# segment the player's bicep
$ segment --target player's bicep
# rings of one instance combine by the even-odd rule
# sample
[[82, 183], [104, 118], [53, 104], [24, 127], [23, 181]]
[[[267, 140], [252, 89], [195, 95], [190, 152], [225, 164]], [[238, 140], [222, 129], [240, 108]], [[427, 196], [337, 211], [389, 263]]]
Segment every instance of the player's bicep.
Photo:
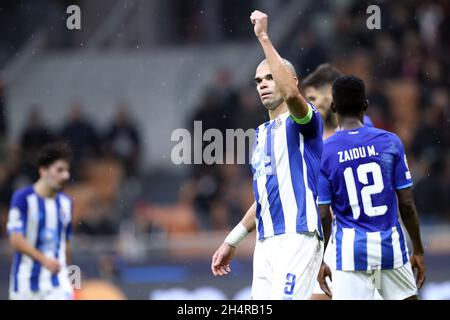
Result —
[[411, 188], [407, 187], [409, 188], [397, 189], [396, 192], [398, 199], [399, 205], [411, 203], [413, 202], [413, 196]]
[[332, 217], [331, 208], [330, 204], [322, 204], [320, 205], [319, 206], [319, 210], [322, 222], [328, 221], [331, 225]]

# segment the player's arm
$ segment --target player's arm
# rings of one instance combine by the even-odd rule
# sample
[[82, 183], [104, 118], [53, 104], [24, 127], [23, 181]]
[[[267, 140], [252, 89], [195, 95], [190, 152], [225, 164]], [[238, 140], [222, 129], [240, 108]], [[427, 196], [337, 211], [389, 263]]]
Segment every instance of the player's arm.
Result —
[[[72, 261], [71, 241], [72, 235], [72, 221], [70, 221], [67, 226], [66, 229], [66, 264], [67, 266], [71, 265]], [[71, 216], [73, 216], [73, 212], [71, 210]], [[73, 204], [71, 207], [73, 208]]]
[[425, 280], [425, 273], [424, 250], [420, 233], [420, 226], [418, 214], [414, 202], [410, 187], [405, 189], [401, 189], [396, 191], [398, 198], [400, 214], [403, 222], [412, 242], [413, 248], [413, 252], [411, 258], [410, 257], [412, 267], [416, 272], [416, 282], [419, 289], [422, 286]]
[[394, 177], [394, 183], [398, 200], [400, 214], [403, 222], [411, 239], [413, 247], [413, 253], [410, 258], [411, 264], [416, 274], [416, 279], [417, 287], [420, 288], [423, 284], [425, 280], [425, 273], [424, 250], [420, 234], [420, 227], [418, 214], [414, 204], [411, 188], [413, 183], [410, 171], [408, 167], [407, 158], [405, 154], [403, 144], [398, 136], [392, 134], [393, 144], [397, 150], [395, 158]]
[[46, 268], [53, 273], [57, 273], [60, 269], [60, 265], [58, 261], [47, 256], [42, 252], [38, 250], [34, 247], [28, 243], [28, 242], [22, 234], [18, 232], [11, 232], [9, 237], [10, 243], [13, 249], [23, 254], [28, 256], [32, 259], [39, 262]]
[[[324, 237], [324, 248], [326, 248], [328, 244], [331, 233], [332, 225], [332, 216], [330, 208], [330, 204], [322, 204], [324, 205], [319, 205], [319, 209], [321, 217], [322, 224]], [[322, 259], [322, 263], [317, 279], [321, 288], [327, 296], [332, 297], [332, 293], [326, 281], [326, 277], [332, 278], [332, 273], [330, 268]]]
[[332, 216], [330, 208], [330, 204], [321, 204], [323, 205], [319, 205], [319, 210], [320, 212], [323, 231], [324, 237], [324, 248], [326, 248], [328, 244], [330, 236], [331, 236], [332, 222]]
[[268, 16], [260, 11], [254, 11], [251, 15], [250, 19], [254, 26], [255, 34], [259, 41], [262, 47], [273, 78], [284, 100], [287, 104], [290, 112], [297, 122], [308, 122], [312, 115], [312, 110], [309, 106], [304, 98], [300, 93], [298, 86], [298, 79], [294, 77], [274, 47], [268, 35]]
[[7, 228], [10, 244], [14, 250], [19, 252], [42, 264], [42, 265], [53, 273], [57, 273], [60, 269], [59, 262], [51, 257], [46, 257], [44, 253], [37, 249], [28, 242], [24, 235], [26, 231], [25, 226], [27, 219], [28, 206], [25, 197], [20, 193], [16, 193], [12, 196], [11, 205], [8, 215]]
[[[327, 246], [331, 235], [332, 225], [332, 215], [331, 211], [332, 195], [332, 189], [330, 180], [327, 178], [328, 176], [326, 169], [325, 161], [322, 161], [321, 166], [321, 169], [319, 177], [318, 190], [318, 198], [319, 210], [321, 217], [322, 227], [323, 229], [325, 249]], [[332, 295], [331, 291], [326, 280], [327, 276], [332, 280], [332, 275], [331, 270], [327, 264], [322, 260], [322, 265], [321, 265], [317, 279], [321, 288], [327, 296], [331, 297]], [[322, 160], [326, 158], [323, 156]]]
[[212, 258], [211, 268], [212, 272], [215, 276], [222, 276], [228, 274], [231, 270], [230, 263], [234, 256], [237, 245], [251, 232], [256, 229], [256, 201], [247, 211], [243, 218], [240, 222], [228, 235], [225, 240], [219, 248], [214, 254]]
[[71, 265], [72, 263], [72, 256], [71, 245], [70, 241], [67, 241], [66, 244], [66, 262], [67, 266]]

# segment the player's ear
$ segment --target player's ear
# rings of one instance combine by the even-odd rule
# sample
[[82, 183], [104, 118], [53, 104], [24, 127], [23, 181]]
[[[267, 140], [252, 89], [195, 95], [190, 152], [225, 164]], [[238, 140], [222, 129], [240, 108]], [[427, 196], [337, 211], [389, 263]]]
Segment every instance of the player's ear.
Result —
[[332, 103], [331, 101], [330, 108], [334, 114], [335, 112], [336, 114], [336, 109], [333, 101]]
[[369, 102], [367, 98], [364, 102], [363, 111], [366, 112], [368, 108]]
[[294, 78], [296, 82], [296, 86], [298, 87], [299, 83], [298, 77], [294, 77]]
[[42, 166], [38, 168], [39, 176], [42, 177], [45, 175], [45, 170], [46, 168]]

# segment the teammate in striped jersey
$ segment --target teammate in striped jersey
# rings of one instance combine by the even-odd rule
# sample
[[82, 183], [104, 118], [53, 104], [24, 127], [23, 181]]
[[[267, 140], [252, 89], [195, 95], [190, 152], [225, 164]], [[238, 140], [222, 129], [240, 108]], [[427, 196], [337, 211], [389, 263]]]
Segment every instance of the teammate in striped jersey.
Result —
[[[314, 104], [319, 112], [320, 112], [324, 123], [323, 138], [324, 141], [335, 133], [337, 129], [337, 122], [335, 113], [333, 113], [331, 109], [332, 95], [332, 88], [333, 82], [343, 74], [336, 68], [328, 63], [320, 65], [302, 81], [302, 87], [304, 91], [306, 99]], [[334, 246], [335, 242], [331, 236], [331, 241], [327, 247], [324, 256], [324, 261], [332, 270], [335, 269], [334, 257]], [[331, 299], [322, 291], [318, 282], [316, 283], [311, 300], [327, 300]], [[364, 115], [364, 126], [373, 127], [373, 123], [367, 115]], [[335, 219], [333, 219], [332, 225], [335, 226]], [[328, 283], [331, 289], [331, 282]]]
[[[335, 67], [328, 63], [325, 63], [320, 65], [302, 81], [302, 87], [304, 91], [306, 99], [315, 105], [321, 114], [324, 124], [323, 140], [325, 140], [334, 134], [337, 128], [336, 116], [332, 111], [330, 107], [332, 100], [332, 88], [333, 82], [343, 74]], [[363, 123], [365, 126], [372, 127], [374, 126], [370, 118], [364, 114]]]
[[224, 275], [230, 272], [230, 262], [233, 257], [236, 245], [251, 231], [256, 228], [257, 240], [254, 253], [252, 295], [252, 299], [310, 299], [322, 259], [323, 250], [321, 222], [316, 203], [318, 178], [322, 148], [322, 122], [320, 114], [311, 103], [307, 103], [299, 91], [297, 76], [292, 65], [280, 57], [272, 45], [267, 34], [267, 15], [255, 10], [251, 16], [255, 33], [264, 51], [266, 58], [257, 68], [255, 78], [258, 93], [264, 106], [268, 109], [270, 121], [259, 126], [256, 132], [256, 141], [252, 158], [253, 186], [255, 202], [238, 225], [227, 237], [222, 245], [213, 256], [211, 268], [214, 275]]
[[[326, 244], [330, 233], [330, 205], [335, 215], [337, 224], [335, 233], [336, 249], [335, 255], [336, 269], [333, 274], [333, 289], [331, 293], [324, 279], [328, 269], [325, 262], [322, 266], [319, 279], [322, 289], [335, 299], [373, 299], [376, 290], [384, 299], [417, 299], [417, 290], [425, 281], [425, 268], [418, 216], [414, 206], [411, 190], [412, 182], [402, 142], [395, 134], [379, 129], [363, 126], [362, 119], [367, 107], [364, 82], [355, 76], [345, 76], [337, 79], [333, 85], [333, 99], [332, 108], [337, 114], [339, 131], [325, 142], [321, 165], [321, 173], [319, 181], [319, 205], [324, 224], [325, 240]], [[413, 253], [409, 260], [407, 246], [398, 217], [398, 208], [413, 245]], [[416, 281], [413, 273], [412, 268], [416, 269]]]
[[63, 146], [49, 145], [43, 149], [38, 159], [39, 177], [38, 181], [34, 184], [16, 191], [12, 197], [7, 226], [11, 245], [15, 252], [11, 269], [9, 294], [11, 299], [15, 300], [72, 299], [73, 291], [69, 281], [66, 261], [69, 253], [69, 242], [71, 234], [72, 200], [65, 194], [61, 190], [70, 177], [68, 155]]

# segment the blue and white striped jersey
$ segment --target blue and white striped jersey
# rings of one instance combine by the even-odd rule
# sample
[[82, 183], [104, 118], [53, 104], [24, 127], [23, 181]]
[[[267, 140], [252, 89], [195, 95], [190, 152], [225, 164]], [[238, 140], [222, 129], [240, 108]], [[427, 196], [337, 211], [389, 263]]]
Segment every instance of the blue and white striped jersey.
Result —
[[316, 232], [322, 237], [322, 229], [316, 201], [318, 192], [317, 187], [323, 143], [322, 139], [323, 127], [320, 113], [310, 103], [310, 111], [305, 119], [294, 121], [288, 111], [277, 118], [259, 126], [256, 131], [256, 139], [252, 157], [253, 189], [257, 207], [256, 217], [257, 233], [257, 238], [262, 239], [276, 235], [287, 233], [297, 233]]
[[403, 145], [398, 136], [390, 132], [375, 128], [365, 126], [354, 130], [339, 131], [325, 141], [321, 164], [321, 174], [319, 180], [319, 204], [331, 204], [336, 220], [335, 238], [336, 244], [336, 269], [348, 271], [357, 270], [392, 269], [400, 267], [408, 261], [407, 245], [398, 218], [398, 208], [396, 190], [412, 187], [411, 175], [407, 163]]
[[57, 194], [55, 198], [43, 198], [36, 193], [33, 186], [29, 186], [15, 192], [12, 198], [9, 214], [7, 227], [8, 233], [16, 232], [21, 233], [30, 244], [47, 256], [57, 259], [61, 265], [61, 271], [57, 274], [52, 275], [50, 271], [44, 268], [39, 262], [34, 260], [30, 257], [19, 252], [15, 253], [11, 269], [10, 292], [35, 292], [47, 290], [61, 286], [66, 287], [70, 284], [67, 276], [66, 253], [66, 244], [71, 235], [72, 205], [72, 200], [65, 194], [61, 192]]

